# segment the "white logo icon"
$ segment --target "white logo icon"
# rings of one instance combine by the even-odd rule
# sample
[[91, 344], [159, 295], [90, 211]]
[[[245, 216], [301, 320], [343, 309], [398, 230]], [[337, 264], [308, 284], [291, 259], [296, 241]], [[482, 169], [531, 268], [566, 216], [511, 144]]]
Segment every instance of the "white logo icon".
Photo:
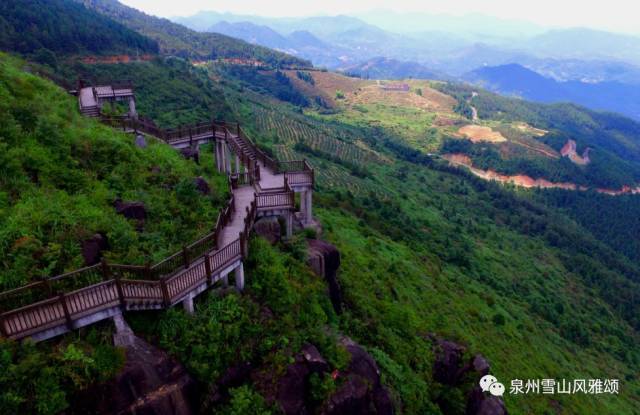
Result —
[[505, 392], [505, 388], [503, 384], [498, 382], [497, 378], [491, 375], [485, 375], [480, 379], [479, 384], [483, 392], [489, 391], [493, 396], [503, 396], [504, 392]]

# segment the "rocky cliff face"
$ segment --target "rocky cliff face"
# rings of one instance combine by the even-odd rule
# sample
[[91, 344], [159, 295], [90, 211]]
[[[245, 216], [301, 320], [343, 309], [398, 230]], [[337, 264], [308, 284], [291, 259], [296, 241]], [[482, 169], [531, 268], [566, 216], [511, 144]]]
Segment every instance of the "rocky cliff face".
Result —
[[308, 263], [317, 275], [322, 276], [327, 282], [329, 291], [329, 295], [334, 309], [338, 314], [342, 314], [342, 293], [337, 276], [337, 272], [340, 265], [340, 252], [336, 247], [325, 241], [312, 239], [308, 241]]
[[198, 401], [198, 396], [196, 384], [182, 366], [173, 360], [164, 352], [134, 336], [130, 340], [130, 344], [125, 346], [126, 360], [125, 366], [118, 376], [110, 382], [96, 386], [87, 391], [75, 401], [70, 413], [75, 414], [161, 415], [189, 415], [197, 413], [195, 405]]
[[481, 377], [490, 373], [490, 364], [482, 355], [477, 354], [465, 360], [466, 348], [457, 343], [432, 336], [435, 346], [435, 359], [433, 367], [433, 377], [435, 381], [452, 388], [461, 387], [468, 390], [465, 415], [507, 415], [508, 413], [502, 399], [482, 391], [478, 383]]

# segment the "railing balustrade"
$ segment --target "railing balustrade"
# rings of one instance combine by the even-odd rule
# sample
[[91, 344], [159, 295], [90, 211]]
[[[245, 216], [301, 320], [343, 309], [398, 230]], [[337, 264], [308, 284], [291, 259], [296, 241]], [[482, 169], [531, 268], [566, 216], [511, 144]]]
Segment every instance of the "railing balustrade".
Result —
[[[218, 121], [204, 123], [168, 130], [159, 129], [152, 121], [144, 118], [134, 119], [126, 117], [101, 117], [102, 123], [127, 131], [138, 131], [150, 134], [170, 143], [178, 141], [225, 136], [229, 144], [248, 171], [228, 176], [231, 195], [227, 203], [220, 211], [213, 231], [174, 254], [153, 265], [133, 265], [113, 264], [106, 261], [0, 293], [0, 336], [18, 339], [65, 324], [71, 329], [75, 321], [84, 316], [114, 307], [134, 308], [138, 309], [168, 307], [194, 288], [203, 283], [213, 284], [212, 278], [247, 254], [249, 234], [259, 209], [292, 209], [295, 205], [295, 195], [290, 186], [314, 184], [314, 172], [306, 160], [283, 162], [273, 159], [251, 141], [237, 123]], [[236, 202], [232, 190], [240, 186], [255, 184], [259, 189], [260, 167], [256, 160], [275, 173], [285, 174], [285, 186], [281, 189], [271, 189], [267, 192], [256, 193], [245, 213], [243, 230], [236, 240], [217, 250], [222, 230], [231, 222], [236, 208]], [[112, 83], [113, 89], [125, 89], [132, 86], [130, 81], [119, 84]]]

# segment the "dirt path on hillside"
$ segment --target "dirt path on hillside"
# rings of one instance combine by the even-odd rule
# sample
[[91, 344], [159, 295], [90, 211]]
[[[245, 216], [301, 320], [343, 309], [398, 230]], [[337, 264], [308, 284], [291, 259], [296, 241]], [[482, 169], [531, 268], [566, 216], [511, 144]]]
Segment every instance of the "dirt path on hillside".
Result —
[[472, 92], [472, 97], [469, 99], [467, 101], [471, 109], [472, 113], [472, 121], [474, 122], [478, 121], [478, 112], [476, 108], [472, 105], [471, 104], [472, 99], [478, 95], [476, 91]]
[[[483, 170], [473, 167], [471, 158], [464, 154], [447, 154], [440, 156], [453, 165], [466, 168], [475, 175], [483, 179], [513, 184], [520, 187], [529, 188], [558, 188], [568, 190], [586, 191], [591, 189], [584, 186], [579, 186], [574, 183], [566, 182], [552, 182], [545, 179], [535, 179], [525, 175], [507, 175], [499, 173], [493, 170]], [[620, 189], [612, 189], [598, 188], [594, 189], [596, 192], [613, 196], [617, 196], [627, 194], [640, 194], [640, 185], [635, 187], [625, 186]]]

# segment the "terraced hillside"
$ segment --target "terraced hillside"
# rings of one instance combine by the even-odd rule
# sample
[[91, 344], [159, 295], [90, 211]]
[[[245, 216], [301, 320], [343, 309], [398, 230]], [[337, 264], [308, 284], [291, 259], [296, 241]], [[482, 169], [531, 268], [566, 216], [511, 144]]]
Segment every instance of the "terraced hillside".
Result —
[[[379, 367], [382, 384], [396, 413], [461, 415], [469, 413], [468, 399], [477, 384], [477, 374], [459, 370], [476, 358], [506, 385], [516, 379], [618, 379], [619, 393], [583, 394], [505, 394], [502, 401], [510, 414], [636, 414], [640, 405], [640, 324], [638, 244], [620, 245], [637, 236], [638, 199], [630, 194], [618, 199], [585, 191], [576, 201], [559, 190], [542, 195], [485, 181], [435, 156], [451, 147], [498, 170], [532, 168], [531, 175], [568, 174], [591, 185], [627, 183], [636, 161], [635, 123], [570, 107], [541, 107], [493, 98], [458, 86], [416, 81], [396, 81], [388, 87], [332, 73], [309, 71], [310, 75], [260, 68], [232, 70], [208, 66], [192, 71], [187, 62], [167, 58], [158, 63], [68, 68], [106, 78], [137, 71], [141, 111], [155, 111], [168, 126], [177, 119], [195, 119], [219, 107], [232, 114], [267, 153], [309, 158], [320, 177], [312, 199], [323, 233], [301, 232], [274, 245], [254, 236], [246, 264], [246, 294], [206, 295], [197, 300], [193, 316], [180, 309], [126, 314], [135, 332], [182, 363], [201, 392], [193, 403], [206, 413], [279, 413], [283, 411], [281, 389], [304, 355], [299, 352], [313, 343], [329, 368], [308, 377], [307, 392], [299, 396], [312, 412], [326, 409], [330, 398], [352, 382], [345, 336], [361, 345]], [[78, 265], [80, 241], [105, 232], [110, 244], [106, 257], [141, 263], [179, 245], [210, 224], [224, 195], [219, 176], [213, 173], [212, 148], [204, 148], [199, 166], [150, 139], [146, 148], [137, 148], [129, 137], [79, 116], [74, 98], [30, 72], [32, 66], [2, 55], [0, 70], [0, 205], [1, 282], [7, 286]], [[104, 324], [37, 345], [0, 340], [0, 413], [82, 413], [86, 401], [105, 400], [103, 384], [119, 375], [126, 356], [111, 344], [112, 326]], [[307, 265], [307, 245], [321, 236], [340, 251], [341, 314], [334, 309], [325, 280], [313, 274]], [[113, 200], [120, 196], [126, 201], [143, 201], [148, 209], [144, 225], [114, 214]], [[568, 139], [576, 139], [576, 155], [589, 145], [591, 162], [580, 166], [560, 155]], [[443, 365], [443, 345], [459, 351], [458, 364]], [[209, 197], [194, 190], [194, 176], [203, 176], [212, 189]], [[224, 378], [246, 370], [220, 393]], [[371, 385], [364, 381], [356, 391], [369, 393]], [[133, 14], [129, 25], [143, 16]]]
[[[343, 174], [348, 180], [326, 177], [317, 198], [320, 207], [316, 209], [328, 238], [342, 250], [341, 278], [347, 312], [340, 319], [340, 327], [371, 349], [402, 413], [464, 413], [464, 401], [469, 385], [445, 386], [432, 378], [432, 338], [443, 337], [462, 343], [469, 352], [487, 356], [496, 377], [508, 379], [557, 377], [562, 378], [609, 376], [623, 378], [628, 390], [617, 396], [556, 396], [533, 395], [504, 397], [509, 413], [632, 413], [637, 404], [638, 384], [634, 343], [638, 337], [638, 322], [631, 292], [637, 291], [640, 272], [634, 263], [559, 211], [538, 201], [533, 193], [521, 193], [483, 180], [426, 154], [428, 148], [440, 149], [450, 142], [494, 148], [502, 160], [502, 147], [485, 140], [475, 143], [458, 132], [465, 125], [486, 126], [507, 140], [498, 144], [521, 157], [544, 157], [555, 163], [573, 163], [559, 157], [559, 151], [541, 139], [547, 132], [521, 120], [481, 119], [477, 125], [451, 108], [438, 111], [400, 106], [398, 101], [380, 99], [368, 104], [351, 102], [365, 81], [332, 74], [325, 76], [334, 80], [331, 89], [340, 83], [344, 97], [336, 99], [329, 110], [321, 105], [297, 109], [266, 91], [259, 98], [244, 88], [241, 98], [232, 79], [225, 79], [227, 98], [239, 117], [254, 125], [255, 138], [281, 155], [302, 153], [294, 147], [299, 123], [324, 125], [323, 131], [348, 142], [358, 138], [383, 161], [362, 163], [367, 179], [345, 172], [341, 159], [319, 151], [311, 156], [319, 171]], [[306, 96], [329, 95], [319, 77], [312, 85], [302, 79]], [[414, 139], [420, 130], [435, 129], [432, 148]], [[292, 114], [285, 127], [274, 113], [278, 112]], [[364, 104], [377, 111], [374, 117], [355, 108]], [[332, 135], [318, 138], [332, 143]]]

